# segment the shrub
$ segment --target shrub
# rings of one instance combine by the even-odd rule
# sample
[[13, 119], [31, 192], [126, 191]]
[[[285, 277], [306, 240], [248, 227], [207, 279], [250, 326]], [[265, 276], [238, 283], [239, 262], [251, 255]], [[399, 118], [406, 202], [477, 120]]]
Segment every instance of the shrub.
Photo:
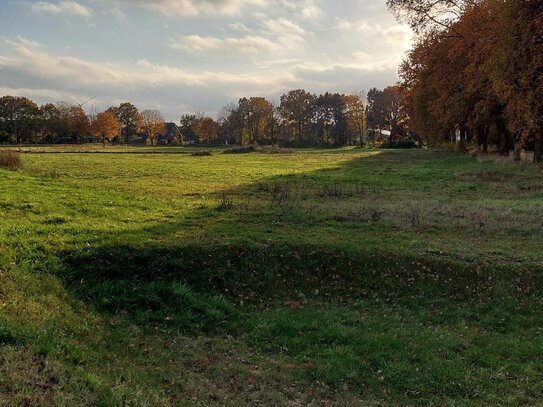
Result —
[[291, 149], [283, 148], [282, 148], [277, 145], [273, 145], [269, 146], [263, 146], [258, 148], [257, 150], [259, 153], [266, 154], [289, 154], [293, 152]]
[[405, 139], [407, 140], [393, 140], [389, 142], [385, 142], [380, 145], [380, 148], [387, 149], [404, 149], [419, 148], [419, 146], [415, 141], [410, 139]]
[[245, 154], [257, 151], [255, 146], [245, 146], [243, 147], [235, 147], [224, 151], [225, 154]]
[[11, 170], [16, 170], [20, 168], [22, 164], [19, 152], [11, 150], [0, 150], [0, 167], [5, 168]]
[[191, 156], [199, 157], [206, 156], [210, 156], [212, 155], [212, 151], [211, 150], [208, 150], [204, 151], [198, 151], [191, 154]]

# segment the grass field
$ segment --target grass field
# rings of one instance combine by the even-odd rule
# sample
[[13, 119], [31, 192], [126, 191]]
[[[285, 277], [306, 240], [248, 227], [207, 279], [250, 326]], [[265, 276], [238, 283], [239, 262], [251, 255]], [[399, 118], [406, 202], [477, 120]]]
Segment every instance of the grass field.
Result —
[[0, 170], [0, 405], [206, 406], [537, 405], [543, 397], [543, 167], [481, 159], [438, 151], [299, 150], [288, 154], [263, 154], [192, 156], [190, 148], [88, 148], [80, 150], [52, 147], [27, 150], [20, 171]]

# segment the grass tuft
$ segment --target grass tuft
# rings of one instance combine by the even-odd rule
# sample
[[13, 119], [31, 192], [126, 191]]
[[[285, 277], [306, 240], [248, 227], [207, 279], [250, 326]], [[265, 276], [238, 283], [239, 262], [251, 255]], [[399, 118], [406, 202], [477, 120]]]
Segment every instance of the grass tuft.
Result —
[[10, 170], [19, 170], [22, 166], [22, 161], [20, 157], [20, 153], [14, 150], [0, 150], [0, 168], [4, 168]]

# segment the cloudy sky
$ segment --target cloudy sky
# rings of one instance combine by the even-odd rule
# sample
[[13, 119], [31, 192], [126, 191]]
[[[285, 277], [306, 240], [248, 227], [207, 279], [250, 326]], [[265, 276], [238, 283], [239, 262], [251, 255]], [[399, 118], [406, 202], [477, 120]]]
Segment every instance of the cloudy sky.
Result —
[[83, 101], [96, 95], [91, 104], [98, 110], [128, 100], [140, 107], [160, 109], [168, 120], [177, 120], [182, 113], [200, 111], [215, 114], [222, 106], [243, 96], [264, 96], [277, 100], [281, 93], [294, 88], [303, 88], [315, 92], [333, 91], [350, 92], [385, 86], [397, 80], [397, 66], [410, 45], [411, 34], [408, 28], [398, 25], [386, 8], [384, 0], [49, 0], [0, 0], [0, 95], [10, 94], [30, 97], [40, 103], [73, 99]]

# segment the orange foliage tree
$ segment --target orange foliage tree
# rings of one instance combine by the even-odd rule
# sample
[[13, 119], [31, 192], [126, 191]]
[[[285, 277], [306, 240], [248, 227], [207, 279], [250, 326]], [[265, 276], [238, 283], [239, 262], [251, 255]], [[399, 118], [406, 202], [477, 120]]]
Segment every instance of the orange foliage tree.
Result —
[[119, 121], [115, 115], [110, 111], [106, 111], [97, 114], [93, 119], [90, 125], [90, 130], [91, 134], [101, 141], [104, 147], [106, 143], [116, 137], [119, 137], [121, 130], [121, 125]]

